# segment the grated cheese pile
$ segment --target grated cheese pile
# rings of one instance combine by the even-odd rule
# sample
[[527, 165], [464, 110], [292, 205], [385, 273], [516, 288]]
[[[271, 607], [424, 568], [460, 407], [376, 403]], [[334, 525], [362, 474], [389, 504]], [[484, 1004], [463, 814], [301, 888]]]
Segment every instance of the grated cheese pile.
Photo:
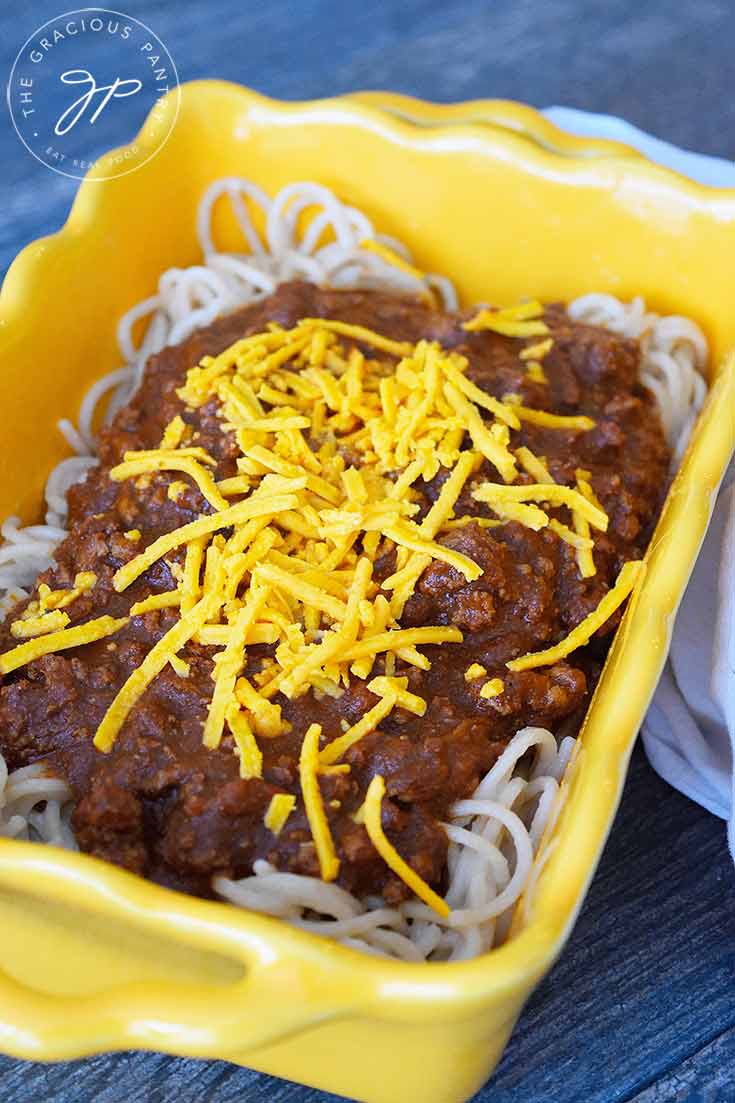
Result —
[[[113, 585], [120, 594], [157, 561], [179, 549], [184, 557], [176, 589], [135, 602], [130, 617], [165, 607], [178, 610], [177, 619], [117, 693], [94, 737], [97, 750], [109, 752], [134, 705], [167, 663], [184, 679], [190, 667], [179, 653], [189, 641], [215, 647], [212, 697], [203, 732], [204, 745], [216, 749], [229, 734], [243, 779], [262, 777], [262, 742], [288, 731], [277, 696], [295, 699], [308, 692], [339, 696], [352, 678], [365, 680], [377, 703], [330, 744], [320, 747], [321, 727], [312, 725], [304, 737], [300, 762], [301, 794], [324, 880], [335, 880], [340, 868], [319, 786], [319, 775], [349, 771], [343, 755], [397, 708], [422, 716], [427, 702], [408, 690], [408, 679], [395, 674], [396, 660], [426, 671], [431, 664], [422, 647], [462, 642], [458, 628], [439, 626], [400, 628], [401, 615], [423, 571], [434, 559], [450, 565], [470, 582], [483, 574], [476, 562], [439, 541], [442, 534], [472, 518], [454, 518], [454, 508], [465, 487], [496, 516], [477, 519], [485, 526], [516, 520], [536, 530], [548, 527], [575, 549], [582, 578], [595, 573], [592, 530], [605, 531], [608, 519], [584, 471], [578, 471], [575, 488], [554, 483], [543, 458], [512, 442], [523, 421], [583, 433], [595, 425], [588, 417], [565, 417], [522, 406], [517, 396], [491, 397], [467, 378], [468, 359], [431, 341], [403, 342], [346, 322], [306, 318], [289, 330], [273, 324], [192, 367], [178, 393], [189, 411], [217, 399], [223, 430], [233, 433], [239, 449], [236, 475], [216, 481], [216, 459], [190, 441], [191, 428], [178, 416], [167, 426], [159, 449], [127, 453], [109, 475], [113, 481], [145, 479], [157, 471], [185, 476], [198, 488], [211, 509], [196, 520], [158, 538], [116, 572]], [[23, 642], [0, 658], [0, 672], [7, 673], [39, 656], [113, 635], [127, 620], [102, 617], [71, 628], [65, 608], [96, 583], [95, 575], [78, 575], [73, 590], [51, 592], [47, 586], [10, 630]], [[519, 353], [532, 379], [545, 381], [541, 362], [553, 346], [540, 304], [532, 302], [496, 311], [482, 310], [464, 328], [535, 339]], [[384, 785], [375, 777], [363, 805], [365, 826], [383, 859], [421, 898], [443, 913], [447, 906], [403, 861], [382, 833], [380, 810]], [[548, 663], [582, 645], [628, 593], [637, 575], [637, 565], [630, 564], [595, 613], [553, 649], [509, 662], [511, 671]], [[295, 807], [293, 794], [274, 795], [263, 822], [277, 836]], [[421, 520], [415, 485], [445, 471], [446, 477], [436, 501]], [[266, 642], [275, 648], [255, 675], [246, 678], [248, 648]], [[390, 549], [396, 554], [394, 572], [379, 585], [374, 577], [376, 558]], [[479, 690], [485, 700], [504, 693], [503, 679], [491, 677]], [[569, 509], [573, 528], [550, 515], [548, 507]], [[485, 668], [473, 663], [464, 674], [468, 682], [485, 677]], [[485, 460], [498, 472], [498, 482], [479, 474]], [[169, 485], [174, 500], [189, 484], [178, 478]], [[138, 529], [125, 534], [134, 545], [142, 539]], [[376, 658], [382, 655], [381, 674], [372, 676]]]

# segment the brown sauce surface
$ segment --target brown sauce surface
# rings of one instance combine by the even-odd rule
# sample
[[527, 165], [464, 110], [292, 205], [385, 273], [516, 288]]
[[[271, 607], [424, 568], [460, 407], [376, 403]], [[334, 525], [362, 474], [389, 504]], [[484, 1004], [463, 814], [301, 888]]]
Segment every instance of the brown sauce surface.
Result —
[[[593, 488], [610, 516], [608, 533], [595, 533], [596, 576], [580, 579], [573, 549], [548, 528], [535, 532], [515, 522], [484, 530], [474, 523], [440, 538], [483, 566], [483, 576], [473, 583], [437, 560], [426, 569], [404, 611], [401, 625], [451, 624], [462, 628], [464, 643], [422, 648], [432, 664], [428, 672], [396, 664], [428, 706], [422, 719], [400, 708], [346, 754], [351, 774], [321, 778], [321, 789], [340, 864], [339, 884], [357, 893], [380, 892], [391, 902], [408, 892], [375, 852], [364, 828], [351, 820], [376, 772], [385, 777], [384, 828], [397, 849], [426, 881], [441, 887], [448, 843], [440, 824], [453, 800], [470, 794], [515, 731], [531, 723], [572, 735], [580, 725], [619, 615], [612, 617], [586, 648], [549, 667], [509, 674], [506, 660], [556, 643], [598, 603], [626, 560], [641, 557], [660, 508], [670, 458], [652, 397], [638, 382], [638, 345], [599, 328], [572, 323], [561, 306], [546, 309], [554, 345], [542, 364], [549, 383], [531, 383], [518, 353], [527, 341], [462, 331], [463, 318], [383, 293], [322, 291], [306, 283], [291, 283], [262, 301], [229, 315], [150, 359], [140, 391], [100, 436], [100, 467], [69, 492], [69, 535], [58, 549], [55, 564], [38, 580], [56, 588], [70, 586], [77, 571], [95, 571], [98, 585], [67, 608], [73, 625], [103, 614], [126, 615], [133, 601], [177, 585], [171, 567], [181, 554], [160, 561], [121, 595], [112, 588], [112, 574], [158, 536], [212, 510], [193, 483], [175, 503], [165, 493], [176, 472], [152, 476], [144, 488], [106, 476], [127, 450], [158, 448], [165, 425], [178, 413], [197, 431], [197, 442], [218, 460], [217, 479], [233, 476], [238, 449], [232, 437], [222, 432], [215, 399], [197, 411], [187, 410], [175, 393], [191, 365], [274, 321], [290, 327], [307, 315], [357, 322], [393, 338], [414, 341], [426, 336], [469, 357], [469, 377], [491, 395], [520, 394], [525, 405], [563, 414], [587, 413], [597, 424], [588, 433], [544, 429], [524, 422], [512, 441], [544, 457], [555, 481], [573, 485], [575, 467], [590, 469]], [[0, 689], [0, 748], [11, 768], [42, 760], [69, 781], [78, 801], [72, 822], [82, 849], [172, 887], [211, 896], [211, 875], [245, 876], [259, 857], [289, 871], [319, 876], [319, 866], [300, 796], [297, 758], [308, 723], [319, 721], [327, 741], [341, 734], [340, 720], [354, 723], [377, 699], [356, 679], [340, 698], [278, 698], [292, 731], [261, 742], [264, 778], [242, 781], [229, 733], [216, 751], [202, 747], [202, 728], [212, 692], [212, 655], [216, 649], [189, 643], [181, 654], [192, 666], [186, 680], [166, 666], [131, 712], [109, 756], [95, 751], [92, 738], [116, 692], [178, 615], [175, 609], [135, 616], [114, 638], [36, 660], [3, 679]], [[293, 792], [298, 803], [278, 839], [262, 823], [274, 793]], [[484, 678], [467, 684], [463, 671], [474, 661], [504, 680], [504, 693], [487, 701], [478, 694]], [[454, 513], [492, 515], [464, 493]], [[273, 649], [262, 646], [247, 649], [249, 676]], [[0, 628], [0, 652], [17, 644], [8, 629], [21, 604]], [[426, 510], [440, 490], [441, 475], [429, 485], [419, 484]], [[379, 579], [394, 569], [389, 553], [375, 569]], [[138, 527], [143, 538], [134, 544], [123, 533]], [[497, 481], [498, 475], [488, 463], [484, 475]], [[380, 657], [372, 675], [384, 672]]]

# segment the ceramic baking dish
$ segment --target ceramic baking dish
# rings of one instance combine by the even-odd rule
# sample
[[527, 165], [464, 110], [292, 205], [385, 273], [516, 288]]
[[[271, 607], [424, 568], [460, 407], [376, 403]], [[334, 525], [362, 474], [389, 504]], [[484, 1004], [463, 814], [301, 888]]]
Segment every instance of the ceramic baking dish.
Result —
[[[584, 898], [618, 803], [632, 745], [664, 660], [675, 611], [703, 537], [716, 489], [735, 443], [735, 335], [730, 274], [735, 247], [735, 194], [700, 187], [619, 148], [576, 156], [548, 141], [548, 124], [528, 108], [505, 105], [524, 132], [497, 117], [466, 125], [430, 105], [417, 105], [417, 122], [347, 98], [302, 104], [277, 103], [230, 84], [207, 82], [184, 86], [179, 119], [166, 146], [140, 170], [106, 183], [84, 182], [64, 230], [25, 249], [8, 272], [0, 301], [4, 412], [0, 450], [0, 515], [38, 516], [45, 477], [66, 447], [53, 426], [60, 416], [73, 417], [91, 380], [118, 365], [114, 322], [133, 302], [151, 293], [163, 268], [196, 261], [195, 209], [206, 184], [226, 174], [246, 175], [271, 192], [291, 180], [319, 179], [369, 214], [377, 226], [408, 241], [421, 267], [450, 274], [465, 301], [512, 301], [528, 293], [553, 300], [595, 289], [626, 297], [642, 293], [654, 309], [690, 314], [705, 328], [713, 351], [711, 391], [649, 550], [646, 580], [624, 618], [587, 719], [549, 859], [509, 943], [474, 961], [450, 965], [401, 964], [365, 957], [270, 919], [166, 891], [89, 857], [20, 842], [0, 842], [0, 1050], [17, 1056], [54, 1061], [112, 1049], [139, 1048], [226, 1059], [372, 1103], [460, 1103], [479, 1087], [494, 1067], [526, 998], [557, 956]], [[223, 247], [236, 247], [236, 227], [223, 215], [218, 230]]]

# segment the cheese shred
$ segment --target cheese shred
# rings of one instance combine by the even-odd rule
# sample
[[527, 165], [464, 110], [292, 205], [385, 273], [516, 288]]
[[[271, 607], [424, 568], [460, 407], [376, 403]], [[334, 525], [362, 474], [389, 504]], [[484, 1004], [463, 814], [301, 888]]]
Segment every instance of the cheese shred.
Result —
[[493, 678], [484, 683], [480, 690], [480, 696], [484, 699], [491, 699], [502, 694], [504, 690], [504, 683], [502, 679], [498, 678]]
[[538, 301], [533, 301], [495, 310], [481, 309], [474, 318], [464, 324], [463, 328], [470, 333], [489, 331], [508, 337], [523, 338], [545, 336], [549, 333], [549, 327], [543, 320], [543, 307]]
[[58, 608], [36, 616], [25, 617], [12, 622], [10, 630], [13, 637], [19, 639], [30, 639], [54, 631], [63, 629], [71, 622], [68, 614]]
[[595, 528], [605, 532], [609, 524], [607, 514], [586, 498], [576, 489], [556, 484], [539, 483], [515, 486], [502, 486], [498, 484], [484, 483], [473, 491], [473, 496], [476, 500], [487, 503], [494, 507], [496, 503], [501, 506], [507, 503], [538, 502], [567, 506], [580, 514]]
[[366, 735], [374, 731], [385, 717], [390, 713], [397, 703], [397, 697], [395, 693], [389, 692], [384, 694], [378, 702], [345, 732], [334, 740], [321, 752], [320, 761], [323, 765], [327, 766], [337, 762], [349, 749]]
[[516, 672], [553, 664], [563, 659], [578, 648], [587, 644], [593, 635], [610, 617], [629, 595], [638, 581], [643, 576], [644, 568], [643, 561], [627, 561], [623, 567], [614, 586], [601, 600], [597, 607], [561, 641], [553, 647], [534, 653], [529, 653], [506, 663], [508, 669]]
[[340, 863], [336, 855], [334, 845], [324, 807], [318, 781], [319, 761], [319, 741], [321, 733], [321, 725], [311, 723], [304, 738], [300, 756], [299, 769], [302, 795], [307, 817], [314, 841], [319, 862], [322, 880], [329, 882], [335, 880], [339, 871]]
[[129, 622], [127, 617], [115, 618], [106, 615], [76, 626], [51, 632], [23, 643], [0, 656], [0, 674], [7, 674], [43, 656], [68, 649], [82, 646], [112, 635]]
[[247, 717], [238, 707], [236, 702], [231, 702], [227, 708], [226, 715], [228, 724], [233, 737], [240, 762], [239, 774], [242, 779], [247, 780], [262, 777], [262, 755]]
[[[207, 619], [212, 609], [212, 599], [206, 595], [167, 632], [149, 652], [139, 667], [130, 675], [113, 700], [97, 730], [94, 740], [95, 747], [104, 753], [108, 753], [130, 712], [155, 677], [160, 673], [171, 657], [177, 653]], [[108, 621], [112, 618], [99, 618]]]
[[270, 497], [252, 497], [213, 514], [207, 515], [180, 528], [164, 534], [147, 547], [145, 551], [119, 569], [113, 578], [113, 584], [116, 592], [122, 592], [150, 567], [169, 552], [200, 537], [259, 516], [272, 516], [280, 511], [296, 508], [298, 501], [295, 495], [283, 494]]
[[281, 833], [296, 804], [296, 798], [290, 794], [278, 793], [272, 797], [264, 818], [264, 824], [267, 829], [277, 836]]
[[441, 916], [447, 918], [451, 912], [446, 902], [408, 865], [388, 839], [383, 830], [382, 823], [382, 803], [385, 792], [385, 783], [383, 777], [378, 774], [373, 777], [368, 788], [364, 804], [364, 823], [372, 844], [395, 875], [402, 881], [425, 903]]
[[425, 273], [408, 262], [394, 250], [370, 238], [364, 238], [359, 244], [361, 249], [373, 253], [392, 266], [421, 282], [425, 279]]

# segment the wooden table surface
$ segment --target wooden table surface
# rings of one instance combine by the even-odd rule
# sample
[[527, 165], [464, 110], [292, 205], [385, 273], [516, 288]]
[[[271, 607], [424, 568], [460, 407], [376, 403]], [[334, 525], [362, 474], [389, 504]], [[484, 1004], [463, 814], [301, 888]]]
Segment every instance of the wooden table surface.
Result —
[[[208, 76], [227, 77], [283, 98], [306, 98], [371, 87], [389, 88], [443, 101], [483, 97], [517, 98], [540, 106], [556, 103], [622, 115], [643, 128], [688, 148], [732, 157], [735, 153], [735, 98], [732, 94], [732, 53], [735, 42], [735, 11], [730, 0], [701, 0], [688, 6], [664, 0], [495, 0], [355, 2], [351, 0], [198, 0], [124, 0], [125, 11], [150, 25], [169, 46], [182, 80]], [[474, 1103], [724, 1103], [735, 1099], [735, 891], [723, 824], [660, 782], [637, 750], [616, 823], [581, 916], [562, 958], [529, 1002], [495, 1077], [475, 1098]], [[219, 1062], [202, 1062], [136, 1052], [50, 1066], [0, 1058], [0, 1100], [9, 1103], [325, 1103], [336, 1098]], [[0, 108], [0, 272], [24, 243], [62, 224], [76, 185], [36, 163], [17, 141], [5, 110]], [[0, 72], [6, 81], [15, 51], [37, 26], [68, 8], [69, 0], [0, 8]], [[110, 147], [128, 137], [110, 132]]]

